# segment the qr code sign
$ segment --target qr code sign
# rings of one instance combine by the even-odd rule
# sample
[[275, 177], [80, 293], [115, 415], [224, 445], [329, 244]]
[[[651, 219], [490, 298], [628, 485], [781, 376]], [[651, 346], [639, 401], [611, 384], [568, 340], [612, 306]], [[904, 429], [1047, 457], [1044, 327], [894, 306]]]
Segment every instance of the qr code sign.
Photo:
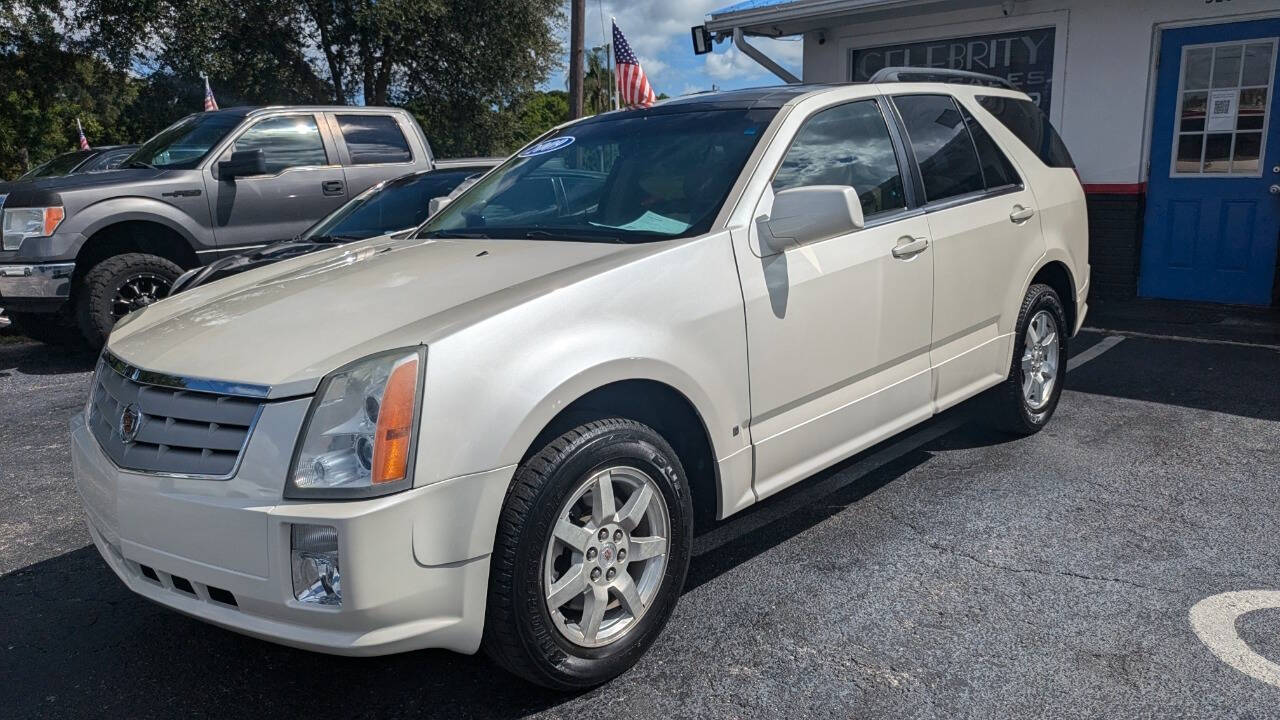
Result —
[[1228, 99], [1218, 99], [1214, 101], [1212, 113], [1215, 115], [1225, 115], [1230, 114], [1231, 108], [1231, 101]]

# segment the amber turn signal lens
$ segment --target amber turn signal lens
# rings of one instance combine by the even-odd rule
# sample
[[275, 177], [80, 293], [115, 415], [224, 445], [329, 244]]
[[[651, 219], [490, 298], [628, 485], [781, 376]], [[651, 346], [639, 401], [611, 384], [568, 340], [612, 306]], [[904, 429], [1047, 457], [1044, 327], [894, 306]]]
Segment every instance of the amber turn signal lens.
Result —
[[372, 473], [372, 484], [379, 484], [400, 481], [407, 477], [419, 368], [418, 356], [404, 359], [394, 367], [386, 384], [376, 426]]
[[44, 215], [43, 232], [44, 236], [51, 236], [65, 217], [65, 213], [63, 207], [49, 207], [44, 209]]

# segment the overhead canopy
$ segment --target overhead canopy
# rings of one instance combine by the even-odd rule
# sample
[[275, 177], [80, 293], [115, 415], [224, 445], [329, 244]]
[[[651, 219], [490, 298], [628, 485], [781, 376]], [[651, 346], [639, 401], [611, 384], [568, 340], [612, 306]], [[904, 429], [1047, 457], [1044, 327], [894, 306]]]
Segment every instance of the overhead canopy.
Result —
[[707, 27], [711, 32], [722, 36], [731, 34], [735, 28], [740, 28], [744, 34], [771, 37], [794, 35], [846, 23], [852, 16], [863, 22], [921, 12], [963, 9], [969, 7], [998, 5], [1007, 0], [743, 0], [709, 13]]

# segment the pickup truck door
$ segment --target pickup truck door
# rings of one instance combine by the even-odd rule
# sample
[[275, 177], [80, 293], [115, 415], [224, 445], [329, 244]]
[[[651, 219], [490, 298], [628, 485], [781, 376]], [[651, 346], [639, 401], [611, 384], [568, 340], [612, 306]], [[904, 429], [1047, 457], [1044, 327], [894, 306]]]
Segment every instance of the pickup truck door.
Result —
[[933, 255], [929, 247], [928, 221], [910, 200], [901, 145], [886, 119], [880, 99], [865, 99], [818, 110], [801, 126], [753, 216], [769, 215], [775, 191], [809, 185], [851, 185], [860, 196], [867, 222], [865, 229], [777, 253], [760, 242], [757, 224], [748, 229], [750, 254], [739, 252], [739, 271], [745, 299], [751, 404], [751, 435], [755, 448], [754, 490], [760, 499], [933, 414], [929, 354], [933, 305]]
[[[332, 142], [321, 129], [321, 118], [313, 112], [267, 116], [250, 122], [219, 155], [205, 173], [215, 237], [220, 252], [292, 238], [347, 201], [349, 196], [344, 173]], [[219, 178], [218, 162], [229, 159], [233, 151], [263, 149], [268, 172], [262, 176]]]
[[408, 127], [406, 123], [413, 122], [406, 116], [353, 109], [349, 112], [325, 112], [337, 148], [339, 160], [344, 165], [348, 192], [353, 197], [380, 182], [396, 178], [414, 171], [431, 169], [431, 163], [426, 151], [416, 140], [419, 136], [415, 128]]

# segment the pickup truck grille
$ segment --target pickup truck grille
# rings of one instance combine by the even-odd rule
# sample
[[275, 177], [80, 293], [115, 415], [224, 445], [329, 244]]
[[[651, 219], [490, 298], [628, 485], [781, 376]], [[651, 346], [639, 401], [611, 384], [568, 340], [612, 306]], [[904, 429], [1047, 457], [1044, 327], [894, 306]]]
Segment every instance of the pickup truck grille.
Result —
[[261, 408], [263, 400], [139, 382], [128, 366], [105, 354], [96, 371], [88, 416], [88, 426], [105, 453], [119, 468], [146, 473], [186, 476], [210, 479], [227, 479], [233, 474]]

